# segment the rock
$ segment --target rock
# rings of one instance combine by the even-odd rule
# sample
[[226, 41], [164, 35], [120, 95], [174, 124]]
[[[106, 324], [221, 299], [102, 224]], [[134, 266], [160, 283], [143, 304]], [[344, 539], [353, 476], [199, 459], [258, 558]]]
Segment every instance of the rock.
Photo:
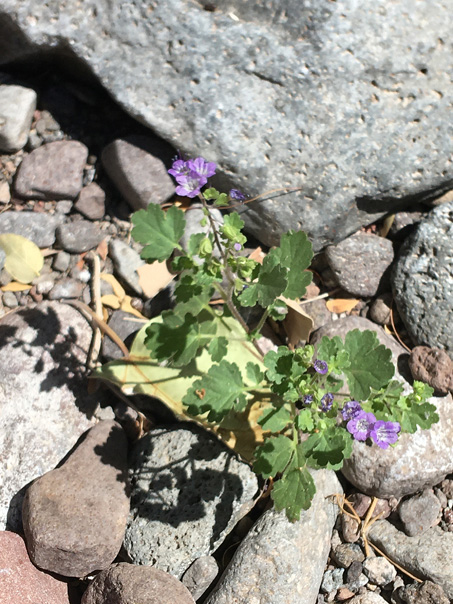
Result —
[[8, 153], [17, 151], [23, 148], [27, 141], [33, 116], [36, 106], [37, 96], [34, 90], [15, 85], [0, 85], [0, 152]]
[[64, 272], [69, 269], [71, 258], [70, 254], [64, 251], [59, 251], [56, 255], [53, 262], [52, 266], [55, 271]]
[[193, 563], [184, 574], [182, 578], [182, 582], [191, 594], [194, 600], [198, 600], [206, 591], [214, 581], [219, 571], [217, 562], [213, 556], [202, 556], [193, 562]]
[[[362, 492], [372, 496], [383, 498], [394, 497], [399, 498], [435, 485], [453, 471], [453, 461], [449, 452], [453, 436], [453, 404], [451, 395], [441, 398], [434, 397], [428, 400], [436, 406], [440, 421], [427, 430], [418, 430], [413, 434], [404, 433], [399, 437], [397, 446], [382, 450], [375, 445], [370, 446], [364, 442], [354, 441], [352, 457], [345, 461], [342, 470], [343, 475]], [[400, 380], [407, 387], [404, 377], [410, 378], [407, 362], [407, 354], [403, 348], [380, 328], [365, 318], [350, 316], [334, 322], [321, 328], [313, 335], [311, 343], [316, 344], [324, 335], [331, 337], [337, 335], [344, 339], [345, 334], [352, 329], [369, 330], [375, 331], [380, 342], [392, 350], [392, 359], [397, 371], [394, 378]]]
[[[346, 572], [346, 579], [348, 583], [353, 583], [359, 580], [362, 573], [363, 567], [362, 563], [358, 560], [353, 560], [350, 565]], [[364, 555], [362, 559], [364, 559]]]
[[403, 603], [408, 604], [449, 604], [450, 600], [446, 596], [444, 591], [441, 586], [429, 581], [424, 581], [422, 584], [414, 583], [398, 590], [398, 596]]
[[98, 184], [93, 182], [82, 189], [77, 200], [74, 205], [74, 209], [75, 209], [87, 218], [91, 220], [98, 220], [102, 219], [105, 213], [105, 192]]
[[453, 575], [451, 570], [453, 566], [453, 533], [445, 532], [438, 527], [433, 527], [416, 537], [409, 537], [386, 520], [375, 522], [371, 527], [368, 534], [369, 539], [397, 564], [420, 578], [427, 579], [441, 585], [448, 597], [453, 599]]
[[[129, 348], [138, 329], [137, 323], [131, 321], [131, 314], [121, 310], [114, 310], [108, 322], [108, 324], [126, 345]], [[108, 337], [104, 337], [102, 343], [102, 355], [104, 360], [107, 361], [123, 358], [123, 354], [117, 345]]]
[[18, 170], [15, 182], [15, 191], [18, 196], [27, 199], [47, 199], [52, 200], [76, 198], [82, 188], [83, 171], [88, 153], [86, 146], [79, 142], [66, 140], [45, 144], [25, 156]]
[[101, 159], [104, 167], [109, 176], [131, 207], [135, 210], [145, 208], [151, 203], [161, 204], [174, 195], [175, 187], [162, 161], [152, 153], [157, 152], [152, 141], [146, 137], [140, 136], [135, 136], [122, 139], [117, 139], [104, 148]]
[[360, 527], [358, 522], [356, 519], [344, 514], [340, 519], [340, 524], [343, 538], [345, 542], [350, 543], [354, 543], [358, 541], [360, 537]]
[[144, 294], [141, 286], [140, 286], [138, 273], [136, 272], [139, 267], [144, 265], [145, 263], [137, 252], [124, 242], [118, 239], [111, 239], [109, 243], [109, 256], [112, 258], [117, 276], [128, 285], [130, 289], [138, 295]]
[[369, 314], [369, 318], [374, 322], [380, 325], [391, 325], [391, 313], [392, 297], [391, 293], [386, 293], [380, 295], [375, 299], [370, 307]]
[[453, 201], [436, 207], [418, 226], [415, 232], [405, 242], [401, 249], [393, 271], [393, 291], [398, 310], [408, 332], [416, 344], [442, 348], [453, 358], [453, 331], [451, 327], [451, 309], [453, 305], [453, 257], [451, 253], [451, 243], [453, 236]]
[[2, 271], [3, 270], [6, 259], [6, 255], [3, 249], [1, 247], [0, 249], [0, 271]]
[[71, 299], [76, 299], [81, 296], [84, 285], [80, 282], [74, 279], [69, 278], [65, 278], [57, 282], [52, 288], [49, 292], [48, 296], [50, 300]]
[[389, 230], [388, 236], [393, 240], [401, 241], [411, 233], [415, 225], [417, 224], [423, 219], [427, 212], [426, 206], [422, 204], [415, 204], [408, 209], [408, 211], [395, 212], [393, 221]]
[[366, 559], [363, 563], [363, 569], [371, 584], [372, 584], [384, 587], [390, 583], [396, 578], [397, 572], [395, 568], [385, 557], [379, 556], [375, 556]]
[[[95, 13], [76, 0], [68, 0], [62, 8], [57, 4], [25, 5], [19, 0], [3, 0], [2, 9], [8, 18], [2, 20], [0, 37], [3, 41], [0, 63], [7, 64], [46, 49], [64, 56], [66, 47], [88, 67], [117, 102], [138, 120], [189, 157], [202, 156], [219, 164], [217, 181], [225, 191], [232, 187], [243, 189], [250, 197], [280, 187], [303, 187], [303, 191], [292, 191], [247, 205], [243, 214], [248, 228], [267, 245], [277, 244], [283, 231], [306, 228], [318, 249], [340, 240], [379, 217], [421, 200], [435, 198], [452, 187], [451, 138], [444, 125], [450, 122], [450, 106], [453, 93], [449, 72], [450, 66], [451, 7], [449, 0], [436, 1], [427, 15], [425, 4], [406, 0], [390, 4], [385, 0], [361, 3], [354, 0], [306, 2], [289, 0], [259, 3], [230, 0], [214, 3], [214, 11], [188, 0], [155, 1], [151, 12], [142, 11], [142, 5], [97, 0]], [[215, 36], [198, 34], [215, 30]], [[17, 43], [18, 31], [25, 42]]]
[[350, 591], [347, 587], [342, 587], [337, 591], [336, 598], [338, 602], [346, 601], [353, 597], [354, 596], [354, 592]]
[[392, 243], [387, 239], [374, 235], [358, 232], [337, 244], [326, 249], [326, 258], [341, 288], [352, 295], [366, 297], [374, 296], [383, 282], [394, 256]]
[[364, 593], [356, 596], [347, 602], [350, 604], [387, 604], [386, 600], [384, 600], [379, 594], [367, 591]]
[[413, 378], [420, 381], [426, 382], [438, 392], [445, 394], [450, 391], [453, 392], [453, 361], [444, 350], [422, 346], [418, 346], [412, 349], [409, 360], [409, 364]]
[[361, 548], [359, 545], [352, 543], [342, 543], [335, 548], [332, 554], [332, 557], [336, 563], [343, 568], [348, 568], [355, 561], [362, 562], [365, 558], [365, 557]]
[[123, 540], [129, 508], [127, 477], [127, 439], [121, 426], [113, 421], [102, 421], [88, 431], [80, 444], [58, 468], [47, 473], [39, 478], [28, 488], [23, 504], [23, 525], [30, 558], [36, 566], [54, 573], [71, 577], [82, 577], [95, 571], [105, 569], [112, 563], [119, 551]]
[[343, 582], [344, 568], [337, 568], [332, 570], [328, 570], [324, 573], [323, 578], [321, 584], [321, 590], [325, 593], [329, 593], [344, 585], [344, 580]]
[[79, 253], [87, 251], [97, 247], [102, 240], [104, 236], [97, 225], [84, 220], [77, 221], [60, 225], [57, 230], [57, 239], [59, 244], [66, 252]]
[[196, 558], [213, 553], [240, 518], [249, 511], [258, 487], [256, 477], [248, 465], [239, 461], [233, 453], [206, 431], [195, 426], [181, 427], [177, 426], [152, 430], [135, 445], [130, 457], [132, 493], [131, 498], [131, 513], [128, 523], [124, 544], [131, 561], [136, 564], [151, 564], [174, 575], [179, 578]]
[[441, 512], [441, 508], [439, 500], [431, 490], [425, 490], [421, 494], [412, 497], [402, 502], [398, 509], [399, 514], [405, 533], [409, 536], [413, 537], [421, 534], [439, 522]]
[[185, 586], [172, 576], [160, 570], [150, 566], [140, 566], [124, 563], [119, 563], [111, 566], [99, 574], [89, 586], [82, 598], [82, 604], [195, 604], [194, 600]]
[[[208, 221], [205, 226], [201, 226], [200, 221], [205, 218], [201, 204], [197, 203], [191, 205], [189, 210], [185, 213], [186, 225], [184, 233], [180, 243], [187, 252], [190, 237], [194, 234], [211, 232], [212, 230]], [[223, 217], [220, 211], [213, 207], [210, 211], [212, 218], [217, 228], [223, 225]], [[220, 253], [216, 247], [214, 247], [214, 255], [218, 257]], [[197, 260], [201, 263], [203, 261]]]
[[0, 214], [0, 234], [11, 233], [21, 235], [34, 242], [38, 247], [42, 248], [51, 247], [55, 241], [55, 232], [61, 220], [59, 217], [50, 215], [45, 213], [7, 211]]
[[[0, 433], [0, 457], [2, 461], [0, 472], [0, 521], [2, 528], [6, 525], [15, 530], [20, 530], [20, 512], [22, 505], [23, 492], [18, 492], [33, 479], [52, 469], [74, 444], [82, 433], [92, 425], [91, 418], [99, 398], [87, 394], [85, 362], [92, 336], [91, 326], [79, 312], [71, 306], [54, 302], [45, 302], [6, 316], [0, 322], [0, 347], [2, 351], [0, 358], [0, 414], [2, 418], [2, 429]], [[24, 450], [39, 451], [39, 455], [24, 454]]]
[[316, 604], [330, 545], [330, 540], [338, 509], [327, 496], [341, 492], [341, 487], [334, 472], [324, 470], [313, 473], [317, 491], [309, 509], [301, 513], [300, 521], [292, 524], [288, 521], [284, 512], [277, 512], [272, 509], [265, 512], [250, 531], [237, 549], [230, 564], [213, 592], [207, 600], [205, 604], [231, 604], [235, 602], [254, 604]]
[[28, 603], [39, 604], [69, 604], [68, 587], [65, 583], [37, 569], [30, 561], [25, 544], [21, 536], [15, 533], [2, 531], [0, 535], [0, 565], [1, 587], [1, 601], [5, 604], [24, 604]]
[[8, 204], [10, 202], [11, 198], [10, 188], [8, 182], [6, 181], [1, 181], [0, 184], [0, 203], [4, 204]]
[[2, 298], [3, 304], [7, 307], [11, 309], [15, 308], [18, 306], [18, 302], [17, 298], [13, 292], [7, 292], [9, 291], [2, 293]]
[[55, 212], [58, 214], [66, 215], [68, 214], [72, 211], [73, 205], [73, 201], [71, 200], [59, 200], [57, 204], [56, 203]]

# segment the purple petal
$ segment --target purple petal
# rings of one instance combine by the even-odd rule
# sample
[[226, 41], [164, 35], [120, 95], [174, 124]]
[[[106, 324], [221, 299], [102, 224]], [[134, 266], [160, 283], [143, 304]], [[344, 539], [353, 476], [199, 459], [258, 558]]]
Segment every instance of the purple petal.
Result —
[[245, 196], [240, 190], [236, 189], [232, 189], [229, 191], [229, 195], [230, 199], [238, 201], [243, 201], [245, 200]]
[[362, 410], [361, 406], [359, 402], [354, 400], [346, 402], [341, 412], [344, 421], [348, 421], [356, 417], [357, 414]]
[[175, 177], [180, 176], [178, 175], [186, 174], [189, 172], [189, 168], [187, 164], [188, 163], [181, 159], [178, 159], [173, 162], [172, 167], [172, 168], [168, 170], [168, 173]]
[[213, 162], [207, 162], [204, 158], [200, 157], [193, 160], [188, 160], [187, 164], [188, 164], [190, 170], [194, 171], [201, 176], [208, 178], [214, 175], [216, 171], [216, 164]]
[[383, 449], [387, 449], [390, 444], [394, 444], [398, 438], [398, 433], [401, 429], [399, 422], [388, 422], [381, 420], [375, 422], [370, 433], [372, 439], [379, 447]]
[[326, 374], [328, 370], [328, 366], [326, 362], [322, 360], [316, 359], [313, 364], [313, 366], [316, 372], [320, 374], [324, 375]]
[[331, 393], [326, 393], [322, 398], [320, 403], [321, 409], [321, 410], [325, 412], [329, 411], [332, 407], [334, 398], [334, 395]]
[[365, 441], [370, 435], [371, 430], [374, 425], [376, 421], [374, 414], [363, 411], [359, 411], [355, 417], [348, 422], [346, 427], [349, 432], [353, 435], [354, 439], [361, 441]]

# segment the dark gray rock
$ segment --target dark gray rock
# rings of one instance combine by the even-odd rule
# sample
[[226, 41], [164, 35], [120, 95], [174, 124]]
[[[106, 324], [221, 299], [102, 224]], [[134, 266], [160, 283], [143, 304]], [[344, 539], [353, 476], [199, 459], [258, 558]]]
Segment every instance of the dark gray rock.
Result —
[[212, 556], [202, 556], [193, 562], [193, 563], [184, 574], [181, 581], [187, 588], [191, 594], [194, 600], [198, 600], [206, 591], [215, 579], [219, 571], [219, 568], [216, 559]]
[[155, 151], [152, 141], [144, 137], [135, 136], [116, 140], [109, 144], [102, 152], [102, 162], [108, 174], [128, 203], [135, 210], [145, 208], [151, 203], [161, 204], [174, 195], [175, 187], [162, 161], [151, 152]]
[[395, 562], [413, 574], [422, 579], [428, 579], [442, 587], [449, 598], [453, 598], [453, 533], [445, 532], [438, 527], [433, 527], [417, 537], [409, 537], [386, 520], [382, 520], [373, 524], [369, 530], [368, 537], [375, 545]]
[[11, 233], [21, 235], [34, 242], [38, 247], [43, 248], [49, 247], [53, 245], [55, 241], [55, 232], [62, 219], [57, 216], [52, 216], [46, 213], [6, 211], [0, 214], [0, 234]]
[[408, 499], [402, 502], [399, 506], [398, 511], [404, 530], [408, 536], [416, 536], [421, 534], [438, 523], [440, 518], [441, 508], [439, 500], [431, 490], [425, 490], [424, 492]]
[[217, 183], [223, 187], [238, 186], [251, 196], [278, 187], [303, 187], [298, 190], [247, 206], [244, 214], [249, 228], [268, 245], [277, 243], [282, 232], [303, 227], [314, 239], [316, 249], [340, 240], [376, 218], [413, 202], [413, 197], [433, 197], [452, 187], [453, 169], [451, 161], [451, 104], [453, 92], [449, 71], [451, 66], [450, 38], [453, 17], [449, 0], [429, 4], [404, 0], [391, 4], [384, 0], [360, 2], [320, 0], [309, 4], [295, 0], [273, 0], [266, 3], [218, 0], [211, 5], [184, 0], [156, 0], [148, 12], [140, 2], [97, 0], [90, 11], [76, 0], [68, 0], [63, 7], [56, 4], [25, 5], [19, 0], [3, 0], [2, 9], [9, 18], [4, 20], [0, 34], [3, 64], [32, 54], [39, 49], [70, 51], [85, 62], [113, 97], [133, 116], [190, 156], [201, 154], [220, 165]]
[[239, 461], [234, 454], [216, 438], [197, 426], [178, 426], [152, 430], [135, 445], [130, 457], [131, 483], [131, 513], [128, 523], [124, 544], [130, 559], [136, 564], [151, 564], [180, 578], [195, 559], [212, 553], [221, 543], [234, 526], [250, 510], [258, 487], [257, 479], [248, 464]]
[[140, 295], [143, 293], [139, 280], [137, 269], [145, 264], [138, 253], [131, 247], [119, 239], [111, 239], [109, 243], [109, 255], [113, 261], [116, 274], [135, 294]]
[[451, 252], [453, 237], [453, 201], [439, 206], [430, 212], [401, 248], [393, 273], [393, 291], [398, 310], [407, 330], [416, 344], [444, 348], [453, 359], [453, 331], [451, 327], [451, 309], [453, 305], [453, 256]]
[[59, 251], [56, 255], [52, 264], [52, 268], [60, 272], [65, 272], [69, 268], [71, 260], [70, 254], [64, 251]]
[[355, 561], [362, 562], [365, 558], [362, 550], [360, 546], [354, 543], [341, 543], [336, 547], [332, 553], [332, 557], [336, 563], [343, 568], [347, 568]]
[[[341, 471], [347, 479], [363, 493], [381, 498], [398, 497], [411, 494], [436, 484], [453, 470], [453, 460], [450, 453], [451, 443], [453, 439], [453, 404], [451, 395], [444, 397], [434, 397], [428, 400], [436, 406], [440, 421], [427, 430], [418, 429], [414, 434], [405, 433], [399, 437], [397, 445], [384, 450], [364, 442], [354, 441], [352, 457], [346, 460]], [[379, 327], [365, 318], [350, 316], [327, 325], [317, 331], [312, 338], [311, 343], [319, 342], [324, 335], [331, 337], [337, 335], [343, 339], [346, 333], [352, 329], [369, 330], [375, 331], [380, 342], [392, 350], [392, 360], [396, 368], [395, 378], [401, 381], [407, 390], [408, 384], [405, 378], [410, 379], [410, 374], [407, 363], [408, 356], [405, 350]]]
[[140, 566], [124, 563], [119, 563], [111, 566], [106, 570], [97, 575], [84, 594], [82, 600], [82, 604], [195, 604], [194, 600], [185, 586], [172, 576], [160, 570], [150, 566]]
[[352, 295], [367, 297], [373, 296], [385, 285], [384, 278], [388, 276], [388, 270], [394, 256], [392, 243], [387, 239], [362, 232], [358, 232], [336, 245], [328, 247], [325, 252], [328, 263], [333, 272], [340, 287]]
[[[132, 336], [138, 331], [138, 326], [136, 322], [131, 321], [131, 314], [119, 309], [114, 311], [109, 319], [108, 324], [127, 346], [128, 348], [132, 342], [133, 338]], [[107, 336], [107, 335], [103, 338], [102, 347], [102, 355], [105, 361], [122, 358], [124, 355], [117, 345]]]
[[65, 140], [46, 144], [36, 149], [24, 158], [18, 169], [15, 182], [15, 192], [20, 197], [28, 199], [47, 199], [51, 200], [68, 199], [75, 199], [82, 188], [83, 171], [88, 153], [86, 146], [77, 141]]
[[[48, 302], [5, 316], [0, 323], [0, 411], [2, 426], [0, 433], [0, 457], [3, 461], [0, 468], [0, 523], [3, 528], [6, 524], [13, 530], [20, 530], [20, 514], [23, 496], [21, 489], [32, 480], [52, 469], [74, 445], [81, 434], [92, 425], [92, 416], [99, 397], [87, 395], [85, 362], [92, 336], [92, 328], [83, 316], [71, 306], [54, 302]], [[39, 455], [30, 454], [39, 451]]]
[[104, 236], [97, 225], [84, 220], [80, 220], [65, 224], [60, 225], [57, 230], [57, 239], [59, 244], [66, 252], [79, 253], [87, 251], [97, 247], [102, 240]]
[[401, 587], [397, 592], [399, 599], [406, 604], [450, 604], [450, 601], [447, 597], [442, 587], [430, 581], [424, 581], [422, 584], [414, 583], [405, 587]]
[[0, 85], [0, 152], [15, 152], [23, 148], [27, 142], [34, 111], [36, 107], [37, 94], [34, 90], [20, 86], [12, 85]]
[[120, 425], [113, 421], [102, 421], [86, 433], [83, 440], [62, 465], [37, 479], [27, 490], [23, 507], [23, 526], [29, 554], [34, 564], [40, 568], [63, 576], [82, 577], [95, 571], [107, 568], [117, 556], [123, 540], [129, 508], [127, 477], [127, 438]]
[[338, 509], [329, 496], [342, 490], [334, 472], [323, 470], [313, 473], [317, 491], [309, 509], [302, 512], [300, 520], [294, 524], [288, 521], [284, 512], [277, 512], [271, 509], [265, 512], [251, 529], [238, 548], [230, 564], [213, 592], [207, 600], [206, 604], [258, 603], [263, 604], [316, 604], [330, 545], [331, 536]]
[[386, 293], [377, 297], [373, 302], [370, 307], [368, 315], [371, 320], [376, 323], [380, 325], [391, 325], [391, 313], [392, 297], [391, 293]]
[[73, 207], [87, 218], [91, 220], [98, 220], [102, 219], [105, 213], [105, 198], [106, 196], [104, 191], [98, 184], [93, 182], [82, 189]]

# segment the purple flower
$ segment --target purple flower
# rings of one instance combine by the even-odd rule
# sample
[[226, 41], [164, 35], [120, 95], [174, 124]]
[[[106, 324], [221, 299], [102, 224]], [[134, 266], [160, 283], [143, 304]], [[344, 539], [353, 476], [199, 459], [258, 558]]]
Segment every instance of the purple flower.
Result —
[[320, 374], [324, 375], [326, 374], [328, 370], [328, 366], [326, 362], [318, 359], [316, 359], [313, 364], [313, 366], [316, 372]]
[[245, 196], [240, 190], [236, 189], [231, 189], [229, 192], [229, 196], [231, 200], [239, 201], [243, 201], [245, 200]]
[[205, 184], [208, 178], [215, 175], [216, 169], [216, 163], [212, 162], [208, 162], [202, 157], [195, 158], [197, 159], [187, 161], [187, 164], [190, 170], [195, 172], [201, 177], [205, 177], [206, 179]]
[[358, 401], [352, 400], [344, 404], [341, 413], [344, 421], [348, 421], [355, 418], [360, 411], [362, 411], [361, 405]]
[[172, 163], [172, 168], [168, 170], [168, 173], [175, 177], [178, 181], [178, 177], [185, 175], [189, 173], [190, 169], [187, 164], [187, 162], [182, 159], [177, 159]]
[[242, 245], [239, 243], [235, 243], [234, 246], [233, 246], [236, 251], [240, 251], [242, 249]]
[[190, 173], [184, 175], [180, 175], [177, 177], [178, 187], [176, 187], [176, 193], [179, 195], [186, 196], [190, 198], [197, 196], [200, 192], [200, 188], [207, 183], [207, 178], [193, 171], [188, 172]]
[[325, 412], [329, 411], [332, 407], [334, 398], [334, 395], [331, 393], [326, 393], [322, 398], [320, 403], [321, 409], [321, 410]]
[[401, 429], [400, 424], [397, 422], [379, 420], [374, 423], [371, 430], [370, 435], [372, 439], [379, 447], [383, 449], [387, 449], [389, 445], [395, 443], [398, 438], [398, 433]]
[[303, 404], [307, 405], [312, 403], [313, 401], [313, 395], [309, 394], [308, 394], [304, 396], [303, 400]]
[[362, 410], [357, 413], [354, 418], [348, 421], [346, 428], [352, 435], [355, 439], [361, 441], [365, 441], [369, 437], [375, 423], [376, 423], [376, 419], [373, 413], [368, 413]]

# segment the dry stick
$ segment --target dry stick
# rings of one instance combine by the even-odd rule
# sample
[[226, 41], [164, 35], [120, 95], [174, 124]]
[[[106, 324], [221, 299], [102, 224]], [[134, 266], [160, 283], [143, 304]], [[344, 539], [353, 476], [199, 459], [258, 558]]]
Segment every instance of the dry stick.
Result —
[[391, 324], [394, 334], [398, 340], [401, 345], [410, 353], [411, 353], [411, 349], [403, 342], [398, 333], [396, 330], [394, 321], [393, 310], [393, 297], [392, 300], [390, 308], [390, 316]]
[[[98, 255], [91, 251], [86, 257], [87, 259], [91, 260], [93, 264], [91, 286], [91, 295], [95, 314], [99, 320], [103, 320], [101, 296], [100, 283], [100, 260]], [[94, 369], [98, 364], [98, 359], [101, 347], [102, 335], [101, 331], [98, 325], [93, 328], [93, 336], [88, 356], [87, 364], [90, 369]]]

